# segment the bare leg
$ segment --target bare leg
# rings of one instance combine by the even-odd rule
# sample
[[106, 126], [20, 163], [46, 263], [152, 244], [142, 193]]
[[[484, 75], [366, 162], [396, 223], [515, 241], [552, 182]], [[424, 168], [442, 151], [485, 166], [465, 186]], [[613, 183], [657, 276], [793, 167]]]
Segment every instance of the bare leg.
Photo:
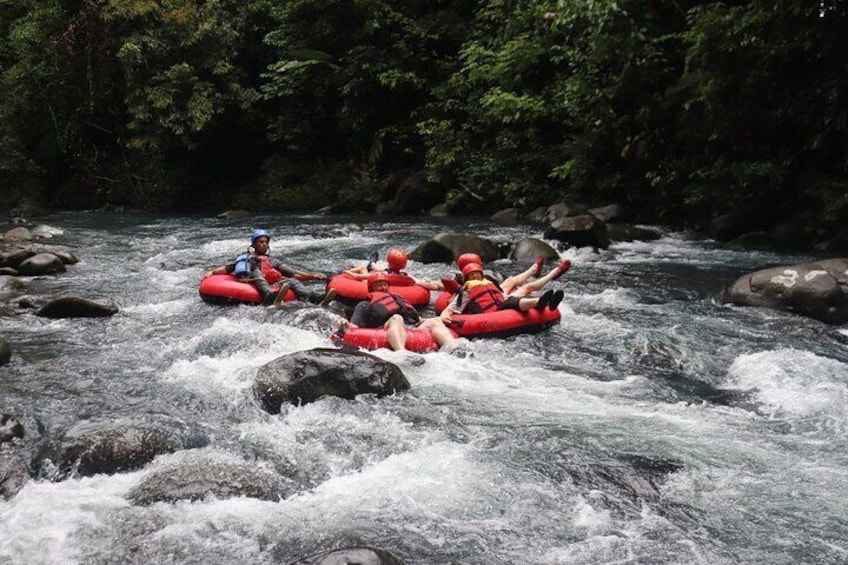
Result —
[[405, 350], [405, 345], [407, 337], [405, 325], [403, 319], [400, 315], [394, 314], [384, 326], [387, 330], [387, 339], [389, 346], [392, 350], [401, 351]]
[[419, 327], [426, 329], [430, 331], [437, 345], [441, 348], [445, 346], [452, 346], [456, 344], [457, 340], [450, 331], [439, 318], [427, 318], [421, 323]]
[[559, 277], [562, 271], [561, 266], [557, 266], [544, 276], [529, 283], [523, 285], [517, 288], [511, 293], [506, 293], [522, 297], [539, 290], [546, 284], [552, 280], [554, 280]]
[[500, 285], [505, 294], [509, 295], [516, 289], [525, 283], [529, 278], [535, 274], [536, 270], [536, 264], [530, 266], [527, 270], [504, 280]]

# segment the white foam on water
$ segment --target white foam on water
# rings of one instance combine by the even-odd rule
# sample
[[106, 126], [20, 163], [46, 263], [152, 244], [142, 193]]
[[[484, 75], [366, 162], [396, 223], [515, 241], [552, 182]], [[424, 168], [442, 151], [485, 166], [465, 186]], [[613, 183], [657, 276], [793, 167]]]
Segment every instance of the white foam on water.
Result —
[[14, 498], [0, 505], [0, 522], [3, 526], [0, 530], [0, 562], [32, 565], [47, 564], [51, 565], [82, 562], [85, 554], [74, 545], [78, 542], [75, 534], [80, 530], [104, 527], [104, 518], [109, 511], [125, 508], [129, 504], [123, 496], [137, 479], [135, 474], [121, 474], [112, 476], [101, 475], [79, 479], [71, 479], [56, 483], [41, 481], [29, 481]]
[[[252, 377], [258, 367], [288, 353], [329, 345], [328, 340], [312, 331], [299, 329], [270, 322], [260, 322], [244, 319], [218, 318], [212, 325], [187, 339], [170, 345], [171, 352], [177, 354], [179, 358], [162, 374], [165, 381], [180, 382], [191, 389], [205, 391], [221, 387], [234, 390], [241, 390], [252, 385]], [[218, 349], [215, 355], [196, 353], [209, 349]]]
[[740, 390], [755, 390], [756, 398], [765, 405], [772, 416], [796, 419], [819, 415], [838, 419], [844, 427], [848, 418], [848, 365], [835, 360], [819, 356], [811, 352], [788, 349], [742, 355], [736, 358], [728, 371], [729, 385]]

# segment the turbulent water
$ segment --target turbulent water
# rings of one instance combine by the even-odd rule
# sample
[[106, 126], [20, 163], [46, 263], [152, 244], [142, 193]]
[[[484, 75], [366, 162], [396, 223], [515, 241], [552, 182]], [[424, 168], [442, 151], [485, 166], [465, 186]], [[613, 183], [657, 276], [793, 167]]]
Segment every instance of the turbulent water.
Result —
[[[540, 233], [534, 226], [501, 227], [480, 220], [401, 220], [384, 222], [305, 216], [267, 216], [240, 223], [203, 218], [81, 214], [52, 216], [45, 222], [68, 230], [56, 243], [70, 247], [82, 260], [62, 275], [28, 280], [26, 294], [39, 298], [69, 293], [119, 304], [121, 313], [111, 318], [49, 320], [18, 309], [1, 317], [2, 335], [13, 347], [12, 363], [0, 369], [0, 412], [14, 415], [26, 427], [25, 445], [34, 475], [13, 498], [0, 502], [0, 563], [42, 564], [195, 563], [287, 563], [324, 549], [363, 543], [387, 549], [409, 564], [783, 563], [848, 563], [848, 330], [780, 312], [723, 306], [718, 299], [722, 288], [744, 272], [814, 257], [732, 252], [672, 232], [656, 242], [614, 245], [608, 253], [562, 250], [575, 266], [552, 286], [565, 290], [562, 324], [540, 335], [470, 342], [471, 357], [431, 353], [420, 366], [403, 354], [381, 350], [376, 355], [399, 364], [412, 389], [389, 397], [328, 398], [269, 416], [253, 398], [252, 382], [260, 366], [284, 354], [331, 345], [328, 336], [333, 313], [313, 307], [222, 307], [203, 304], [196, 291], [202, 272], [243, 252], [250, 229], [263, 226], [273, 231], [272, 253], [287, 262], [328, 273], [343, 265], [364, 264], [370, 252], [398, 244], [408, 249], [438, 231], [467, 231], [505, 242]], [[243, 461], [297, 478], [302, 487], [286, 499], [271, 501], [243, 497], [133, 505], [127, 496], [145, 477], [198, 452], [209, 461]], [[56, 453], [65, 436], [105, 422], [163, 426], [186, 448], [131, 472], [83, 477], [58, 474]], [[448, 274], [450, 266], [411, 264], [408, 270], [424, 279]], [[508, 275], [519, 269], [505, 259], [491, 266]]]

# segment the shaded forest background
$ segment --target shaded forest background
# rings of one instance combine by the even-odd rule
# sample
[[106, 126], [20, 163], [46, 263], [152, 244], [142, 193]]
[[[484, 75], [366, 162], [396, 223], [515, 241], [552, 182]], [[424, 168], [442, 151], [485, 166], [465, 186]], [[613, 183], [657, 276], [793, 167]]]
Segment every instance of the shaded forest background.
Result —
[[0, 187], [7, 210], [22, 200], [59, 208], [138, 207], [165, 210], [215, 210], [229, 207], [281, 211], [311, 210], [328, 205], [339, 211], [373, 211], [401, 176], [425, 173], [454, 213], [483, 213], [511, 206], [528, 208], [560, 201], [628, 205], [643, 220], [695, 227], [724, 212], [762, 209], [798, 222], [811, 235], [835, 233], [848, 223], [848, 2], [825, 1], [525, 0], [0, 0]]

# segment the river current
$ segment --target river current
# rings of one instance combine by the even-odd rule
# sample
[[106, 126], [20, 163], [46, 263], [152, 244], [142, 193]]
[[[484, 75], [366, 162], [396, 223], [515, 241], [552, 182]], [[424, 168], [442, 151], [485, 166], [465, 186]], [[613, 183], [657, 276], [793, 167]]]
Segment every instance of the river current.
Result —
[[[54, 214], [43, 221], [67, 231], [50, 243], [66, 246], [82, 259], [64, 274], [28, 280], [25, 293], [37, 297], [73, 294], [118, 304], [120, 313], [104, 319], [44, 319], [27, 312], [2, 316], [0, 334], [13, 346], [13, 361], [0, 369], [0, 410], [24, 423], [36, 475], [10, 500], [0, 500], [0, 564], [288, 563], [323, 549], [362, 543], [388, 549], [410, 565], [659, 563], [834, 564], [848, 562], [848, 331], [784, 312], [721, 305], [721, 289], [748, 270], [812, 260], [813, 256], [727, 251], [710, 242], [667, 232], [660, 241], [614, 244], [609, 251], [561, 250], [575, 265], [551, 287], [564, 289], [561, 324], [540, 335], [468, 342], [469, 357], [430, 353], [421, 365], [405, 354], [379, 349], [375, 354], [399, 365], [412, 386], [390, 397], [327, 398], [267, 415], [253, 397], [252, 383], [260, 366], [284, 354], [328, 346], [333, 313], [310, 306], [263, 307], [207, 305], [196, 293], [202, 273], [244, 251], [252, 227], [272, 230], [272, 254], [291, 264], [328, 273], [342, 266], [364, 264], [370, 252], [397, 245], [410, 249], [439, 231], [470, 232], [504, 242], [540, 235], [538, 226], [500, 226], [481, 219], [369, 219], [310, 216], [263, 216], [240, 222], [181, 216]], [[195, 450], [213, 459], [246, 461], [299, 476], [308, 487], [281, 501], [242, 497], [134, 506], [126, 495], [148, 475]], [[57, 479], [51, 454], [67, 433], [103, 422], [167, 423], [187, 447], [132, 472]], [[407, 270], [423, 279], [449, 274], [449, 265], [412, 263]], [[489, 266], [505, 274], [517, 273], [519, 267], [504, 259]]]

